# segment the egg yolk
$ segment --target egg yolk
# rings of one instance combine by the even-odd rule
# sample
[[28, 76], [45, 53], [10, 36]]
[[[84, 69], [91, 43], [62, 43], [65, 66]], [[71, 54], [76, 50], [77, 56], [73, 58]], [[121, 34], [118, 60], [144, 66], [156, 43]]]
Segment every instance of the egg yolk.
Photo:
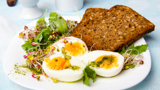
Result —
[[66, 49], [67, 54], [74, 56], [79, 56], [83, 55], [86, 51], [86, 45], [82, 43], [76, 42], [72, 43], [67, 43], [64, 45], [65, 51]]
[[114, 67], [118, 67], [120, 65], [116, 63], [118, 62], [118, 60], [117, 56], [113, 55], [103, 55], [99, 57], [95, 60], [96, 65], [97, 64], [99, 64], [99, 67], [102, 68], [106, 69], [110, 69]]
[[47, 67], [50, 69], [55, 70], [62, 70], [66, 68], [71, 66], [70, 60], [66, 60], [66, 59], [59, 56], [60, 57], [51, 58], [53, 59], [47, 58], [45, 58], [45, 62], [47, 63]]

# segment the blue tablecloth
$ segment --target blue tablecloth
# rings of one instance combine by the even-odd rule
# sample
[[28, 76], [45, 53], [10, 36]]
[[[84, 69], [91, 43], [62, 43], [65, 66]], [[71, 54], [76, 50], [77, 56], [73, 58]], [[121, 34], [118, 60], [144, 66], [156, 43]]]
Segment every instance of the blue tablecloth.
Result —
[[[128, 89], [129, 90], [160, 90], [160, 62], [159, 58], [160, 54], [160, 24], [160, 0], [84, 0], [84, 6], [79, 12], [82, 17], [84, 13], [87, 8], [92, 7], [97, 7], [106, 8], [108, 9], [115, 5], [120, 4], [128, 6], [132, 8], [155, 24], [155, 31], [149, 34], [144, 36], [144, 37], [146, 41], [149, 45], [149, 49], [151, 54], [152, 64], [151, 70], [149, 74], [142, 82], [135, 86]], [[36, 19], [28, 20], [26, 20], [19, 17], [19, 15], [22, 9], [22, 5], [17, 1], [16, 5], [12, 7], [9, 7], [6, 2], [6, 0], [0, 0], [0, 90], [28, 90], [27, 88], [20, 86], [10, 80], [9, 79], [4, 73], [3, 68], [3, 61], [4, 55], [7, 49], [7, 48], [15, 34], [25, 25], [31, 22]], [[57, 10], [55, 6], [55, 1], [53, 0], [40, 0], [38, 4], [38, 6], [43, 12], [44, 13], [46, 9], [48, 10], [46, 16], [47, 17], [48, 17], [50, 12], [57, 12], [61, 14], [63, 16], [78, 16], [77, 12], [62, 12]], [[11, 25], [12, 28], [7, 28], [7, 30], [3, 29], [5, 25], [9, 27]]]

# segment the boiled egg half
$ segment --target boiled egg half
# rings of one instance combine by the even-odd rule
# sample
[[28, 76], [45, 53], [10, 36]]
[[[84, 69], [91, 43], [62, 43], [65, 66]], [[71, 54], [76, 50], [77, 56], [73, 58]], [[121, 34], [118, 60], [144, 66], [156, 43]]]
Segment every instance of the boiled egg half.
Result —
[[85, 55], [86, 54], [88, 53], [88, 49], [85, 43], [80, 39], [73, 37], [66, 37], [62, 39], [61, 39], [53, 44], [54, 45], [50, 46], [55, 48], [53, 52], [55, 53], [53, 54], [63, 54], [70, 55], [75, 57], [79, 57], [77, 58], [82, 59]]
[[93, 51], [87, 54], [86, 57], [83, 58], [83, 62], [84, 62], [88, 65], [93, 69], [95, 70], [96, 74], [104, 77], [111, 77], [116, 75], [119, 74], [123, 67], [124, 63], [124, 57], [118, 53], [117, 52], [105, 51], [99, 50], [95, 50], [97, 51]]
[[49, 57], [50, 58], [45, 58], [43, 62], [42, 67], [45, 73], [50, 77], [58, 80], [61, 81], [69, 82], [76, 81], [82, 78], [83, 76], [83, 71], [86, 65], [81, 60], [76, 57], [72, 56], [65, 56], [61, 54], [56, 54]]

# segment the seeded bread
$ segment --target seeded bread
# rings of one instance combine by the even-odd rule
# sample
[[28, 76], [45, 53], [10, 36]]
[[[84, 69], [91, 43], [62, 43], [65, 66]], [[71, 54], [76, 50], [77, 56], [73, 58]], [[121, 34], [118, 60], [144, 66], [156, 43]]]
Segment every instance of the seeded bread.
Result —
[[[88, 22], [86, 21], [93, 20], [99, 18], [105, 17], [108, 11], [108, 9], [98, 8], [88, 8], [85, 12], [85, 14], [84, 14], [82, 19], [80, 23], [82, 24], [83, 23]], [[98, 16], [98, 17], [97, 18], [97, 16]]]
[[[90, 15], [89, 17], [86, 9], [86, 11], [82, 19], [82, 20], [73, 31], [70, 36], [74, 36], [82, 39], [86, 44], [89, 49], [92, 47], [92, 50], [100, 50], [115, 51], [119, 51], [122, 47], [126, 47], [145, 35], [145, 34], [149, 33], [154, 30], [155, 25], [145, 18], [132, 9], [126, 6], [122, 5], [116, 5], [111, 8], [106, 12], [105, 10], [103, 10], [98, 13], [106, 13], [102, 15], [104, 17], [98, 17], [101, 15], [94, 15], [93, 13], [94, 19], [88, 19], [92, 17]], [[92, 8], [88, 10], [90, 10], [95, 8], [93, 8]], [[93, 12], [96, 13], [98, 12]]]

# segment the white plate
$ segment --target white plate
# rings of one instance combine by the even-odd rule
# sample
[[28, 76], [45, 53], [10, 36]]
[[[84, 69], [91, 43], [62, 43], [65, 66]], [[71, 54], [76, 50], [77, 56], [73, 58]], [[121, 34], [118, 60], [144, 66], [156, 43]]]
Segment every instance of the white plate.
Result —
[[[90, 86], [88, 86], [84, 85], [82, 80], [78, 82], [74, 83], [61, 83], [63, 82], [54, 83], [51, 81], [50, 81], [44, 77], [42, 76], [41, 80], [39, 81], [31, 77], [31, 73], [29, 73], [25, 75], [21, 75], [12, 73], [13, 74], [8, 75], [13, 69], [15, 63], [25, 64], [25, 60], [23, 57], [24, 54], [25, 56], [25, 52], [21, 47], [21, 46], [24, 42], [19, 37], [18, 39], [18, 34], [17, 34], [9, 46], [5, 55], [4, 61], [3, 63], [3, 67], [6, 74], [12, 81], [18, 84], [27, 88], [41, 90], [41, 89], [45, 90], [56, 89], [62, 90], [66, 89], [81, 90], [91, 90], [112, 89], [126, 89], [131, 87], [139, 83], [143, 80], [145, 79], [149, 72], [151, 67], [151, 59], [150, 55], [149, 50], [143, 53], [144, 59], [144, 64], [138, 67], [136, 67], [133, 69], [126, 70], [121, 72], [120, 74], [115, 77], [111, 78], [96, 78], [96, 79], [95, 83], [90, 83]], [[144, 38], [142, 38], [133, 43], [136, 45], [146, 44]], [[63, 17], [66, 19], [79, 20], [79, 18], [77, 17]], [[34, 21], [30, 23], [26, 26], [34, 26], [36, 23], [36, 21]]]

